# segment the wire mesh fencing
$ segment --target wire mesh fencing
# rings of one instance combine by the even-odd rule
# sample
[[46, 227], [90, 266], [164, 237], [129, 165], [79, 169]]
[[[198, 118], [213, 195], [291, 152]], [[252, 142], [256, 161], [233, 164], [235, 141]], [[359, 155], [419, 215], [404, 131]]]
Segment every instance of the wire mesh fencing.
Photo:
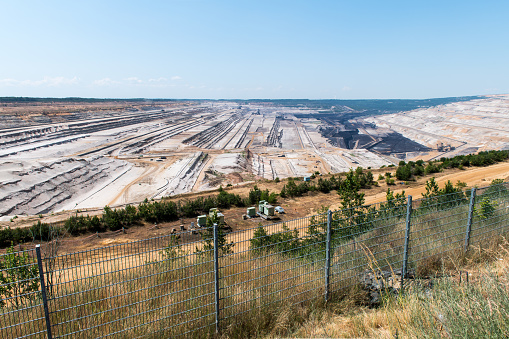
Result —
[[0, 280], [0, 337], [5, 338], [37, 338], [45, 335], [47, 330], [44, 320], [45, 320], [42, 301], [40, 294], [40, 289], [39, 270], [37, 264], [35, 249], [22, 250], [12, 247], [7, 250], [5, 254], [0, 255], [0, 267], [1, 271]]
[[11, 338], [113, 338], [206, 337], [232, 326], [257, 317], [268, 311], [288, 306], [327, 301], [336, 293], [343, 293], [356, 286], [367, 271], [391, 270], [404, 278], [409, 270], [418, 269], [434, 257], [450, 251], [465, 250], [471, 245], [489, 241], [493, 236], [508, 233], [509, 184], [502, 183], [497, 185], [414, 200], [400, 197], [377, 204], [321, 213], [308, 217], [271, 223], [233, 232], [220, 225], [178, 232], [170, 235], [59, 255], [51, 242], [30, 250], [10, 248], [0, 256], [0, 337]]

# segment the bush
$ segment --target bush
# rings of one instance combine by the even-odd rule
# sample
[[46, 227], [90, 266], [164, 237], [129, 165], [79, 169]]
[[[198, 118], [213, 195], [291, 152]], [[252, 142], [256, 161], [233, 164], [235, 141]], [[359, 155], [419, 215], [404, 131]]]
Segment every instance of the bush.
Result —
[[112, 210], [109, 206], [105, 206], [104, 209], [102, 218], [105, 226], [111, 230], [117, 230], [121, 228], [122, 226], [121, 217], [120, 212], [115, 209]]
[[420, 176], [424, 175], [425, 170], [423, 166], [419, 165], [418, 165], [413, 168], [413, 174], [416, 176]]
[[399, 166], [396, 172], [396, 178], [399, 180], [406, 181], [411, 179], [412, 175], [412, 170], [410, 166], [408, 165], [402, 165], [404, 166]]
[[263, 199], [261, 199], [262, 192], [256, 185], [250, 190], [248, 198], [249, 202], [251, 205], [256, 204], [258, 204], [259, 201]]
[[440, 172], [440, 167], [434, 164], [430, 163], [429, 163], [424, 170], [424, 173], [427, 174], [431, 174]]
[[82, 216], [73, 216], [67, 219], [64, 224], [64, 228], [68, 233], [72, 235], [76, 235], [83, 234], [87, 232], [101, 232], [105, 230], [105, 228], [102, 223], [101, 219], [96, 216], [91, 217], [87, 215], [86, 217]]
[[467, 202], [465, 195], [462, 191], [461, 187], [454, 187], [451, 181], [447, 181], [443, 189], [440, 189], [433, 176], [431, 179], [426, 182], [426, 193], [423, 193], [422, 195], [424, 199], [420, 207], [424, 210], [432, 208], [439, 210], [447, 209]]
[[474, 212], [475, 216], [476, 216], [481, 219], [484, 220], [491, 218], [494, 214], [496, 209], [496, 202], [491, 200], [490, 198], [486, 196], [482, 196], [480, 200], [481, 201], [476, 202]]
[[292, 231], [291, 231], [285, 223], [282, 223], [282, 232], [277, 232], [269, 235], [263, 227], [259, 226], [255, 232], [252, 239], [250, 241], [250, 248], [259, 253], [267, 252], [271, 251], [277, 253], [290, 256], [299, 254], [297, 250], [300, 246], [300, 241], [297, 229]]
[[5, 300], [9, 299], [17, 308], [34, 300], [36, 296], [35, 292], [39, 290], [39, 271], [34, 259], [31, 258], [27, 252], [17, 253], [12, 245], [6, 250], [6, 255], [1, 257], [0, 264], [0, 271], [3, 271], [0, 275], [0, 306], [5, 306]]

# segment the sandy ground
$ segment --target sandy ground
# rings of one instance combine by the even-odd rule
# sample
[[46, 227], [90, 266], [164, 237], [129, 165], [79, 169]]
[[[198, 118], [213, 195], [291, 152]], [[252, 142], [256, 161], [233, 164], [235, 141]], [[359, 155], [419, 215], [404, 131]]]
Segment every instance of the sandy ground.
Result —
[[[466, 171], [455, 170], [451, 173], [443, 175], [440, 173], [436, 174], [436, 181], [441, 188], [446, 183], [449, 179], [454, 185], [459, 181], [466, 183], [468, 187], [475, 187], [473, 186], [481, 187], [489, 185], [493, 179], [500, 179], [509, 180], [509, 163], [506, 162], [486, 167], [470, 169]], [[422, 194], [426, 192], [425, 185], [420, 184], [419, 186], [415, 187], [410, 186], [403, 189], [391, 189], [396, 193], [400, 193], [404, 190], [407, 195], [411, 195], [415, 199], [421, 198]], [[366, 197], [366, 203], [369, 204], [385, 201], [385, 193], [381, 193]], [[423, 182], [422, 178], [419, 183]]]

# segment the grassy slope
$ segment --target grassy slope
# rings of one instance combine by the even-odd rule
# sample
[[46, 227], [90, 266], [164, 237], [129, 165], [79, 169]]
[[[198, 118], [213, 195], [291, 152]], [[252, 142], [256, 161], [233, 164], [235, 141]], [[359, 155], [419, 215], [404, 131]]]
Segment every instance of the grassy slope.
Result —
[[[427, 320], [431, 324], [436, 305], [430, 304], [429, 320], [420, 310], [424, 307], [410, 293], [405, 299], [388, 302], [382, 310], [374, 311], [356, 306], [365, 301], [365, 293], [355, 289], [358, 272], [368, 266], [364, 249], [369, 250], [384, 270], [389, 263], [397, 269], [401, 262], [401, 250], [404, 222], [399, 217], [375, 219], [368, 232], [359, 234], [354, 241], [346, 239], [336, 244], [332, 261], [333, 300], [325, 309], [323, 302], [323, 257], [314, 257], [313, 251], [303, 251], [301, 260], [271, 252], [258, 254], [252, 251], [235, 253], [221, 259], [223, 289], [221, 296], [225, 307], [222, 312], [224, 337], [233, 338], [294, 335], [304, 337], [323, 335], [334, 337], [394, 335], [397, 331], [403, 336], [413, 335], [411, 324], [415, 323], [414, 330], [419, 330]], [[58, 262], [64, 269], [55, 293], [62, 297], [52, 302], [53, 313], [52, 322], [59, 323], [58, 332], [62, 334], [88, 329], [87, 335], [101, 335], [118, 331], [119, 336], [132, 337], [155, 332], [152, 337], [171, 336], [204, 326], [204, 330], [193, 333], [197, 337], [205, 337], [211, 334], [213, 319], [213, 278], [210, 258], [196, 253], [180, 257], [178, 247], [173, 247], [171, 258], [164, 259], [161, 248], [139, 250], [141, 245], [135, 245], [131, 254], [123, 247], [113, 249], [119, 253], [105, 253], [103, 257], [82, 258], [83, 270], [74, 260]], [[412, 219], [411, 262], [416, 271], [431, 271], [444, 263], [446, 269], [453, 271], [458, 267], [488, 259], [490, 251], [471, 251], [468, 257], [447, 255], [452, 259], [443, 261], [437, 257], [426, 261], [422, 253], [427, 255], [461, 248], [466, 212], [465, 203], [452, 209], [441, 211], [425, 211]], [[506, 196], [492, 217], [483, 221], [474, 219], [474, 230], [491, 230], [497, 233], [499, 225], [506, 224], [507, 202]], [[44, 324], [39, 308], [29, 311], [31, 319], [38, 319], [36, 327], [43, 330]], [[102, 274], [92, 279], [88, 276], [98, 268], [94, 262], [106, 259], [109, 264], [101, 266]], [[20, 314], [16, 311], [2, 318], [5, 323], [18, 323]], [[23, 326], [14, 330], [18, 334], [23, 334]], [[433, 292], [440, 296], [440, 284]], [[288, 223], [290, 229], [299, 226]], [[299, 227], [308, 227], [307, 222]], [[166, 325], [174, 328], [165, 330]], [[386, 241], [380, 243], [380, 236]], [[353, 316], [345, 316], [349, 311]]]
[[[398, 336], [416, 338], [468, 337], [509, 337], [509, 242], [504, 238], [494, 239], [488, 248], [475, 247], [465, 256], [452, 256], [444, 258], [442, 267], [439, 272], [442, 277], [433, 279], [434, 284], [432, 290], [414, 286], [404, 295], [398, 298], [388, 298], [379, 310], [356, 306], [353, 300], [348, 300], [335, 310], [320, 311], [315, 313], [298, 329], [293, 332], [292, 337], [370, 337], [393, 338]], [[465, 272], [469, 272], [469, 282], [465, 282]]]

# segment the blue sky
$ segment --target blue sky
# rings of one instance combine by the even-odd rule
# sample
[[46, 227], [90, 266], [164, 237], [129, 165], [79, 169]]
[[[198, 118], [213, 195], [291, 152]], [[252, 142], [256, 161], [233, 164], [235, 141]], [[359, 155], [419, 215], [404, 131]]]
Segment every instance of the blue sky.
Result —
[[365, 1], [361, 0], [341, 1], [216, 0], [118, 1], [35, 1], [2, 1], [0, 8], [0, 96], [155, 98], [308, 98], [313, 99], [328, 98], [347, 99], [366, 98], [420, 98], [509, 93], [509, 19], [509, 1]]

